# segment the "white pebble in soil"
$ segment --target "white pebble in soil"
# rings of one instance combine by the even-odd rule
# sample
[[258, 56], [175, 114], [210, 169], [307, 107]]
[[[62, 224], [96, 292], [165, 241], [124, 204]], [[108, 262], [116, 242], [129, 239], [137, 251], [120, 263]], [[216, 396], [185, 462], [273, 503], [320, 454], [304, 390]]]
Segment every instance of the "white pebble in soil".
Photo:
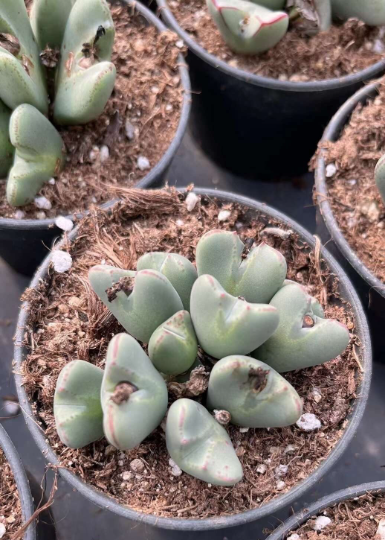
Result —
[[189, 212], [193, 211], [195, 207], [199, 200], [199, 198], [195, 193], [191, 192], [187, 195], [185, 202], [187, 209]]
[[227, 210], [221, 210], [218, 215], [218, 222], [226, 221], [231, 215], [231, 211]]
[[169, 459], [169, 464], [171, 468], [171, 473], [172, 475], [177, 477], [182, 475], [182, 471], [178, 465], [171, 459]]
[[276, 485], [277, 490], [283, 490], [286, 485], [284, 481], [280, 480], [279, 480]]
[[336, 165], [334, 164], [328, 164], [326, 167], [326, 177], [329, 178], [333, 177], [337, 170]]
[[48, 182], [48, 184], [53, 185], [57, 184], [56, 183], [56, 180], [53, 178], [51, 178]]
[[71, 268], [72, 264], [72, 258], [70, 254], [61, 250], [56, 250], [52, 252], [51, 261], [53, 265], [55, 271], [59, 273], [63, 273], [67, 271]]
[[175, 43], [176, 47], [179, 47], [177, 48], [182, 49], [184, 45], [184, 44], [183, 40], [179, 40]]
[[46, 218], [46, 215], [44, 211], [41, 211], [36, 213], [36, 217], [38, 220], [42, 220]]
[[25, 217], [25, 213], [21, 210], [17, 210], [16, 212], [15, 210], [14, 217], [15, 219], [19, 219], [20, 220], [24, 218]]
[[267, 466], [263, 464], [259, 464], [256, 469], [257, 473], [262, 474], [264, 474], [266, 472], [267, 468]]
[[102, 163], [108, 160], [110, 155], [108, 146], [104, 145], [100, 148], [100, 160]]
[[296, 533], [295, 533], [291, 535], [286, 539], [289, 540], [300, 540], [300, 536]]
[[318, 516], [313, 526], [313, 529], [318, 532], [319, 531], [321, 531], [331, 523], [331, 519], [329, 517], [325, 516]]
[[143, 156], [139, 156], [137, 161], [137, 165], [140, 170], [143, 171], [150, 168], [150, 164], [149, 160], [145, 157]]
[[66, 232], [67, 232], [71, 231], [74, 225], [71, 219], [67, 218], [63, 216], [58, 216], [55, 220], [55, 225], [59, 228]]
[[0, 523], [0, 538], [4, 538], [2, 537], [4, 536], [6, 532], [6, 528], [4, 524], [2, 523]]
[[290, 444], [285, 448], [284, 453], [285, 454], [290, 454], [295, 452], [296, 451], [296, 447], [294, 445]]
[[126, 120], [125, 129], [127, 138], [130, 140], [133, 140], [135, 136], [135, 128], [133, 124], [128, 120]]
[[34, 200], [34, 203], [37, 208], [44, 210], [49, 210], [52, 208], [52, 204], [51, 203], [46, 197], [42, 196], [38, 197], [37, 196]]
[[286, 476], [286, 475], [288, 471], [288, 467], [289, 466], [285, 465], [280, 464], [282, 465], [277, 466], [274, 471], [276, 476], [279, 477]]
[[321, 426], [321, 421], [312, 413], [304, 413], [296, 423], [297, 426], [304, 431], [313, 431], [320, 428]]
[[130, 462], [130, 468], [133, 472], [138, 473], [143, 472], [144, 468], [145, 468], [143, 462], [139, 459], [134, 459], [134, 460]]

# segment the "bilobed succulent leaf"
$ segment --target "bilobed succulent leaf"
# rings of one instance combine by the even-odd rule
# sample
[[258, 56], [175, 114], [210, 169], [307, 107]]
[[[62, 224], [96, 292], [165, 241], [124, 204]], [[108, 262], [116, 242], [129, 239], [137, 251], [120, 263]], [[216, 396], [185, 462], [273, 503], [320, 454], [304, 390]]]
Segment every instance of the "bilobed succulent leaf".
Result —
[[103, 373], [101, 369], [87, 362], [78, 360], [69, 363], [62, 369], [57, 382], [54, 399], [54, 413], [57, 432], [63, 444], [71, 448], [81, 448], [103, 437], [103, 414], [100, 399], [100, 395]]
[[21, 49], [14, 55], [4, 48], [0, 46], [0, 99], [12, 110], [22, 104], [27, 103], [36, 107], [45, 115], [48, 111], [48, 101], [44, 75], [39, 56], [39, 49], [35, 40], [29, 20], [24, 0], [0, 0], [0, 33], [9, 34], [18, 40]]
[[[141, 341], [148, 343], [154, 331], [164, 322], [177, 312], [183, 310], [182, 302], [179, 296], [167, 278], [161, 273], [151, 269], [135, 272], [119, 269], [106, 265], [92, 267], [89, 273], [89, 279], [92, 287], [95, 292], [129, 334]], [[116, 293], [116, 298], [110, 301], [106, 291], [118, 283], [121, 278], [132, 278], [131, 290], [123, 289]]]
[[138, 270], [151, 269], [157, 270], [167, 277], [179, 295], [183, 303], [185, 309], [189, 311], [191, 290], [194, 283], [198, 276], [195, 268], [191, 262], [186, 258], [178, 254], [173, 253], [155, 252], [151, 252], [144, 255], [138, 260], [137, 267]]
[[10, 140], [15, 150], [14, 164], [10, 170], [7, 185], [7, 200], [11, 206], [22, 206], [32, 201], [45, 182], [59, 173], [64, 163], [64, 144], [61, 137], [55, 128], [44, 115], [31, 105], [24, 104], [19, 106], [12, 114], [9, 127]]
[[284, 372], [318, 365], [333, 359], [345, 350], [349, 342], [349, 332], [345, 325], [335, 320], [320, 318], [319, 304], [313, 302], [312, 298], [302, 287], [295, 284], [289, 284], [281, 288], [269, 304], [279, 311], [279, 325], [274, 335], [253, 353], [254, 357], [260, 359], [279, 372]]
[[[166, 384], [138, 343], [129, 335], [122, 333], [114, 336], [108, 347], [107, 356], [101, 391], [101, 399], [104, 416], [103, 424], [105, 435], [109, 443], [122, 450], [128, 450], [138, 445], [160, 424], [167, 410], [168, 395]], [[127, 383], [126, 387], [121, 383]]]
[[234, 297], [227, 293], [216, 279], [209, 275], [202, 275], [195, 282], [192, 290], [190, 311], [197, 338], [204, 351], [215, 358], [221, 358], [234, 354], [248, 354], [268, 339], [274, 332], [278, 325], [279, 315], [275, 307], [269, 305], [249, 303], [242, 299]]
[[185, 472], [196, 478], [215, 485], [231, 486], [240, 481], [243, 475], [242, 467], [232, 445], [231, 441], [226, 431], [210, 414], [202, 405], [189, 399], [179, 399], [173, 403], [168, 412], [166, 427], [166, 441], [168, 452], [175, 463]]
[[36, 39], [42, 51], [47, 47], [60, 49], [62, 42], [68, 18], [71, 10], [76, 0], [34, 0], [30, 14], [31, 25]]
[[209, 12], [213, 20], [217, 26], [223, 38], [227, 44], [234, 52], [246, 54], [255, 54], [263, 52], [275, 46], [284, 36], [287, 30], [289, 19], [287, 13], [280, 11], [272, 11], [264, 7], [245, 0], [206, 0]]
[[198, 275], [208, 274], [216, 278], [225, 290], [231, 295], [243, 297], [246, 301], [254, 303], [268, 303], [282, 285], [286, 276], [287, 268], [285, 259], [281, 253], [264, 243], [250, 250], [246, 258], [242, 260], [242, 253], [245, 247], [236, 232], [213, 230], [202, 236], [197, 246], [196, 255]]
[[[113, 22], [109, 7], [105, 0], [83, 0], [75, 3], [70, 13], [67, 23], [61, 50], [61, 56], [56, 83], [56, 93], [54, 105], [54, 117], [56, 122], [67, 125], [87, 123], [99, 117], [111, 95], [115, 83], [116, 71], [114, 64], [110, 62], [115, 34]], [[95, 54], [86, 51], [85, 44], [95, 48]]]
[[379, 191], [381, 196], [384, 203], [385, 205], [385, 155], [380, 158], [380, 159], [377, 164], [375, 170], [375, 179], [376, 185]]
[[12, 165], [14, 149], [10, 141], [9, 134], [9, 124], [11, 115], [11, 111], [0, 101], [0, 179], [4, 178], [6, 177], [11, 166]]
[[231, 414], [231, 422], [239, 426], [252, 428], [283, 427], [294, 424], [300, 417], [302, 413], [302, 401], [293, 387], [279, 374], [266, 364], [250, 357], [234, 355], [222, 359], [216, 363], [210, 375], [207, 401], [209, 409], [226, 410]]
[[349, 18], [357, 18], [369, 25], [374, 26], [380, 26], [385, 24], [385, 0], [332, 0], [332, 10], [335, 17], [345, 20]]
[[187, 311], [179, 311], [157, 328], [150, 338], [148, 349], [149, 356], [157, 370], [167, 375], [179, 375], [189, 370], [196, 360], [198, 346], [190, 315]]

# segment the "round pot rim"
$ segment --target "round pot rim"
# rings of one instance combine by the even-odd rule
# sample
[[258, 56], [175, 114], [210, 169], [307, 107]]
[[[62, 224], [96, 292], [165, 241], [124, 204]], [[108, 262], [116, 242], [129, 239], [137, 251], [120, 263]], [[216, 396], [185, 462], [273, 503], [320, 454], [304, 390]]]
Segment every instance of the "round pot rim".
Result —
[[[315, 191], [318, 205], [327, 228], [332, 238], [337, 245], [339, 249], [350, 264], [370, 286], [378, 292], [381, 296], [385, 297], [385, 285], [361, 260], [358, 255], [351, 247], [339, 226], [332, 209], [329, 200], [326, 178], [326, 165], [325, 160], [327, 152], [321, 148], [317, 161], [315, 173]], [[350, 98], [344, 104], [333, 117], [324, 132], [321, 142], [334, 142], [339, 139], [340, 133], [349, 120], [351, 115], [358, 104], [374, 96], [379, 85], [377, 81], [361, 89]]]
[[[189, 76], [188, 67], [182, 54], [179, 54], [178, 61], [178, 67], [183, 89], [183, 99], [178, 126], [174, 136], [170, 144], [161, 158], [149, 172], [140, 180], [132, 187], [145, 189], [151, 187], [158, 175], [169, 166], [181, 142], [186, 130], [191, 108], [191, 84]], [[20, 220], [13, 218], [0, 218], [0, 230], [18, 230], [33, 229], [37, 230], [51, 228], [55, 226], [55, 218], [47, 218], [42, 220], [32, 219], [24, 219]], [[145, 6], [142, 3], [135, 0], [122, 0], [123, 2], [137, 10], [148, 22], [156, 27], [160, 33], [168, 30], [164, 23], [157, 17]], [[81, 218], [88, 213], [88, 209], [82, 212], [76, 212], [65, 217], [72, 220]], [[103, 208], [111, 203], [111, 201], [107, 201], [100, 205]]]
[[328, 507], [353, 498], [358, 497], [372, 491], [385, 492], [385, 481], [376, 481], [357, 485], [339, 490], [322, 498], [303, 510], [295, 514], [287, 520], [269, 536], [267, 540], [285, 540], [288, 533], [293, 532], [312, 517], [318, 514]]
[[[152, 514], [140, 513], [122, 505], [88, 485], [68, 470], [59, 467], [59, 473], [75, 488], [94, 503], [123, 517], [158, 527], [163, 529], [200, 531], [239, 526], [265, 517], [292, 503], [313, 485], [318, 482], [339, 458], [342, 454], [354, 435], [364, 412], [369, 393], [372, 369], [372, 353], [369, 329], [365, 314], [359, 298], [346, 274], [332, 256], [322, 246], [321, 255], [332, 272], [338, 276], [345, 298], [351, 305], [355, 315], [356, 330], [361, 342], [365, 368], [359, 393], [360, 397], [356, 399], [346, 430], [329, 455], [316, 471], [288, 492], [259, 508], [229, 516], [193, 520], [158, 517]], [[20, 369], [24, 358], [23, 344], [24, 329], [28, 320], [28, 303], [24, 302], [21, 308], [17, 326], [14, 357], [16, 365], [15, 376], [16, 386], [24, 417], [29, 430], [43, 454], [50, 463], [58, 464], [59, 460], [45, 439], [44, 433], [33, 417], [33, 412], [23, 385]], [[315, 238], [301, 226], [290, 218], [265, 204], [233, 193], [210, 189], [195, 188], [194, 193], [205, 195], [224, 201], [238, 203], [278, 220], [298, 233], [303, 241], [314, 249], [315, 245]], [[45, 274], [49, 266], [51, 255], [48, 255], [36, 273], [30, 285], [31, 289], [36, 287]], [[77, 227], [68, 236], [69, 241], [77, 235]]]
[[318, 81], [299, 82], [283, 81], [269, 77], [259, 76], [245, 70], [233, 67], [219, 58], [209, 53], [190, 36], [179, 24], [169, 8], [166, 0], [156, 0], [158, 5], [159, 10], [167, 25], [179, 35], [187, 45], [189, 49], [209, 65], [235, 78], [250, 84], [260, 86], [274, 90], [293, 92], [317, 92], [342, 88], [368, 80], [375, 78], [385, 67], [385, 60], [381, 60], [362, 70], [352, 74], [337, 78], [325, 79]]
[[[26, 523], [30, 519], [34, 512], [34, 507], [28, 479], [22, 462], [18, 453], [13, 443], [3, 426], [0, 423], [0, 447], [3, 451], [7, 461], [11, 468], [17, 488], [22, 512], [23, 523]], [[26, 540], [36, 540], [36, 525], [33, 521], [29, 526], [23, 537]]]

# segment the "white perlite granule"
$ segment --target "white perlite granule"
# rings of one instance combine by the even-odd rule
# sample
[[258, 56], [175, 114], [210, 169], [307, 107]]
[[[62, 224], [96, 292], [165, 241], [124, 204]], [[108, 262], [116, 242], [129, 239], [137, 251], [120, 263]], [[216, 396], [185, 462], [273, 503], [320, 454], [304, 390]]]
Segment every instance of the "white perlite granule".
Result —
[[55, 220], [55, 225], [59, 228], [66, 232], [67, 232], [71, 231], [74, 225], [72, 221], [72, 220], [63, 216], [58, 216]]
[[329, 517], [325, 516], [318, 516], [316, 520], [315, 521], [313, 528], [316, 531], [321, 531], [331, 523], [331, 519]]
[[66, 252], [60, 250], [56, 250], [52, 252], [51, 261], [53, 265], [55, 271], [59, 273], [63, 273], [67, 271], [71, 268], [72, 264], [72, 258], [70, 254]]
[[312, 431], [320, 428], [321, 426], [321, 421], [312, 413], [304, 413], [296, 423], [297, 426], [304, 431]]

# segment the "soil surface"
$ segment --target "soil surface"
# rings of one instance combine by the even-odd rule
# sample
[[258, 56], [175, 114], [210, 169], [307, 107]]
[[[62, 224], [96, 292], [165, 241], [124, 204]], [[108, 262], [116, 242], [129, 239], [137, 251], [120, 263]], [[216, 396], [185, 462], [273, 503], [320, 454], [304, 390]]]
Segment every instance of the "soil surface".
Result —
[[[375, 184], [374, 171], [377, 161], [385, 152], [385, 88], [382, 82], [379, 91], [379, 95], [366, 106], [358, 105], [338, 141], [334, 143], [320, 143], [320, 148], [326, 148], [326, 173], [330, 175], [327, 179], [328, 199], [339, 226], [350, 246], [357, 254], [360, 259], [381, 281], [385, 283], [385, 206]], [[312, 164], [316, 165], [315, 158]]]
[[[1, 448], [0, 449], [0, 523], [0, 535], [2, 540], [10, 540], [13, 535], [18, 531], [22, 523], [22, 517], [21, 506], [18, 493], [17, 488], [11, 468]], [[1, 536], [1, 532], [5, 533]]]
[[25, 218], [45, 219], [87, 209], [93, 204], [99, 204], [115, 198], [115, 185], [131, 187], [146, 175], [163, 156], [173, 139], [179, 123], [183, 97], [183, 91], [178, 68], [178, 56], [181, 50], [178, 36], [170, 31], [159, 33], [155, 27], [148, 26], [142, 16], [126, 6], [111, 7], [116, 33], [112, 60], [118, 71], [114, 90], [103, 113], [97, 120], [86, 125], [59, 129], [66, 147], [67, 159], [63, 172], [40, 190], [39, 195], [47, 198], [52, 208], [39, 208], [33, 203], [18, 209], [9, 206], [5, 198], [6, 182], [0, 180], [0, 217], [17, 217], [22, 209]]
[[[312, 251], [293, 233], [283, 239], [264, 231], [267, 226], [280, 226], [275, 221], [242, 206], [222, 203], [214, 199], [200, 198], [192, 211], [187, 210], [185, 195], [179, 195], [174, 191], [152, 191], [128, 190], [118, 194], [125, 197], [124, 204], [117, 206], [111, 216], [97, 209], [81, 223], [78, 237], [68, 248], [73, 260], [72, 268], [65, 274], [58, 274], [51, 268], [48, 276], [36, 290], [27, 290], [25, 297], [31, 302], [31, 315], [25, 336], [30, 351], [24, 365], [24, 382], [34, 410], [40, 421], [46, 436], [63, 465], [106, 494], [138, 511], [167, 517], [200, 518], [229, 515], [258, 507], [286, 492], [303, 480], [323, 462], [343, 434], [351, 407], [359, 393], [361, 361], [357, 355], [358, 340], [354, 333], [354, 321], [351, 308], [338, 298], [338, 281]], [[67, 362], [80, 358], [103, 368], [108, 341], [123, 329], [92, 291], [87, 276], [91, 266], [105, 262], [122, 268], [136, 268], [136, 260], [147, 251], [167, 251], [180, 253], [195, 262], [195, 247], [202, 234], [214, 228], [237, 230], [242, 240], [253, 239], [258, 243], [264, 240], [284, 254], [288, 263], [288, 277], [306, 285], [309, 291], [321, 301], [328, 317], [333, 317], [346, 324], [351, 332], [351, 343], [341, 356], [323, 365], [290, 373], [285, 375], [304, 400], [304, 412], [314, 413], [323, 423], [318, 431], [306, 432], [295, 426], [282, 429], [249, 429], [246, 433], [231, 425], [228, 431], [244, 469], [244, 479], [232, 488], [212, 486], [174, 470], [165, 446], [165, 435], [162, 425], [136, 449], [126, 452], [117, 451], [103, 439], [81, 450], [72, 450], [63, 446], [57, 436], [53, 414], [53, 397], [58, 374]], [[200, 373], [189, 387], [189, 391], [207, 387], [207, 374]], [[170, 404], [180, 395], [181, 385], [169, 383]], [[223, 208], [231, 213], [226, 221], [218, 221], [218, 215]], [[203, 356], [204, 371], [210, 372], [212, 364]]]
[[385, 58], [384, 28], [372, 28], [355, 19], [331, 27], [329, 31], [310, 37], [304, 36], [298, 26], [292, 25], [284, 38], [273, 49], [258, 55], [250, 56], [234, 53], [229, 49], [208, 13], [205, 0], [169, 0], [168, 5], [181, 27], [190, 34], [193, 39], [211, 54], [226, 62], [231, 66], [259, 75], [285, 81], [302, 82], [340, 77], [360, 71]]
[[383, 494], [373, 492], [350, 500], [341, 502], [321, 512], [320, 516], [327, 516], [331, 521], [324, 529], [318, 532], [314, 528], [316, 525], [316, 518], [309, 520], [297, 530], [287, 536], [288, 540], [294, 532], [299, 535], [299, 540], [340, 540], [344, 539], [355, 540], [378, 540], [376, 534], [380, 520], [385, 519], [385, 499]]

